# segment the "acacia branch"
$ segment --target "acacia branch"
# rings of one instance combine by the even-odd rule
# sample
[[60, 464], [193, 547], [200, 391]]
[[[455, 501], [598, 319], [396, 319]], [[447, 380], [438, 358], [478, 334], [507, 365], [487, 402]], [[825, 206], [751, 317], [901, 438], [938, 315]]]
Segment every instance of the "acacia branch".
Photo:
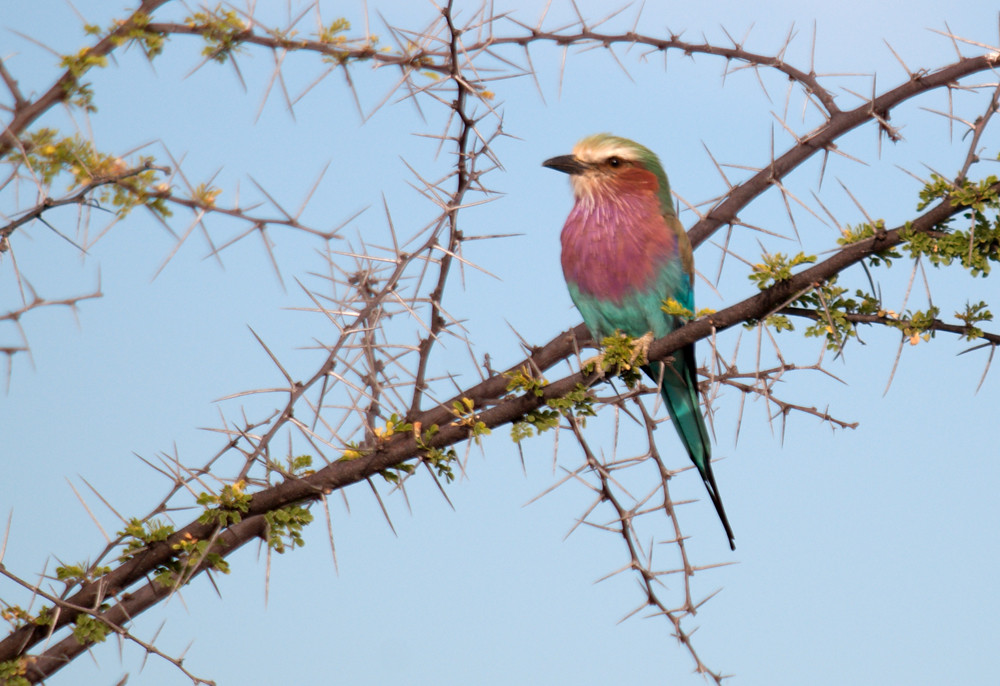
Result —
[[[689, 232], [697, 246], [725, 224], [739, 225], [738, 212], [773, 185], [785, 192], [779, 181], [817, 152], [835, 152], [834, 140], [870, 120], [892, 135], [886, 113], [908, 99], [940, 87], [953, 88], [960, 78], [996, 67], [997, 55], [963, 58], [939, 71], [914, 73], [907, 82], [848, 111], [840, 110], [812, 71], [807, 73], [785, 64], [783, 59], [727, 48], [652, 38], [633, 33], [610, 36], [585, 30], [575, 35], [532, 30], [528, 36], [506, 38], [493, 36], [467, 45], [460, 39], [469, 28], [454, 25], [450, 2], [442, 13], [442, 35], [426, 31], [424, 43], [443, 47], [400, 50], [399, 54], [376, 53], [367, 45], [355, 50], [338, 49], [323, 41], [292, 41], [275, 33], [262, 36], [249, 29], [229, 37], [234, 41], [283, 50], [311, 50], [337, 59], [342, 67], [351, 59], [372, 59], [401, 66], [411, 98], [426, 94], [448, 108], [449, 124], [441, 140], [456, 143], [456, 165], [442, 181], [425, 184], [427, 197], [440, 204], [442, 213], [423, 230], [430, 234], [414, 252], [404, 254], [398, 245], [390, 258], [353, 255], [363, 267], [347, 279], [353, 295], [335, 299], [335, 308], [325, 308], [311, 292], [318, 309], [340, 330], [315, 373], [303, 382], [294, 381], [272, 354], [289, 385], [267, 390], [284, 394], [276, 413], [255, 425], [260, 431], [232, 429], [222, 453], [236, 449], [244, 460], [240, 478], [261, 463], [272, 473], [271, 443], [282, 429], [299, 429], [319, 452], [329, 445], [343, 457], [304, 477], [285, 472], [283, 482], [254, 492], [240, 522], [224, 529], [194, 520], [164, 540], [136, 552], [98, 579], [68, 587], [62, 608], [91, 608], [111, 599], [114, 603], [101, 617], [117, 628], [178, 589], [150, 580], [163, 566], [178, 560], [185, 541], [209, 541], [209, 552], [225, 557], [253, 539], [267, 537], [264, 514], [292, 505], [320, 501], [331, 492], [365, 480], [409, 462], [424, 460], [429, 449], [446, 449], [471, 438], [469, 418], [455, 417], [453, 403], [472, 404], [475, 420], [490, 429], [508, 424], [577, 388], [602, 382], [597, 374], [571, 373], [532, 394], [510, 395], [508, 374], [489, 371], [486, 379], [427, 409], [422, 409], [431, 347], [447, 326], [442, 302], [447, 280], [464, 239], [457, 223], [464, 196], [472, 189], [484, 191], [474, 164], [478, 155], [489, 154], [489, 141], [481, 136], [468, 102], [483, 80], [468, 78], [478, 54], [496, 55], [502, 45], [528, 46], [544, 40], [563, 45], [645, 44], [653, 50], [702, 53], [778, 70], [802, 86], [812, 102], [819, 102], [826, 121], [741, 185], [735, 186]], [[946, 198], [908, 224], [847, 246], [822, 262], [721, 311], [690, 323], [651, 345], [649, 359], [662, 360], [684, 346], [746, 321], [789, 310], [787, 304], [858, 262], [904, 242], [904, 231], [931, 233], [948, 218], [963, 210]], [[648, 604], [666, 613], [700, 669], [719, 679], [700, 663], [678, 621], [684, 612], [695, 612], [688, 586], [682, 614], [673, 613], [654, 596], [652, 566], [643, 564], [641, 547], [628, 522], [640, 512], [614, 499], [609, 466], [598, 463], [588, 449], [587, 461], [600, 478], [601, 500], [614, 506], [631, 561], [642, 576]], [[402, 357], [377, 338], [387, 306], [397, 303], [416, 320], [418, 307], [431, 311], [426, 336], [408, 350], [417, 354], [418, 364], [411, 381], [388, 382], [382, 368]], [[360, 415], [366, 437], [350, 460], [337, 443], [339, 428], [332, 428], [329, 442], [316, 437], [294, 415], [306, 403], [319, 423], [328, 389], [343, 381], [355, 403], [344, 416]], [[14, 98], [14, 118], [0, 137], [0, 158], [20, 142], [18, 138], [45, 110], [64, 100], [79, 78], [66, 71], [48, 92], [30, 104], [19, 96], [15, 82], [0, 62], [0, 74]], [[572, 357], [589, 338], [582, 324], [532, 351], [507, 372], [526, 368], [541, 372]], [[17, 657], [75, 619], [74, 611], [65, 611], [49, 626], [25, 625], [0, 642], [0, 662]], [[388, 393], [410, 385], [413, 396], [400, 402], [415, 431], [383, 437], [373, 431]], [[69, 635], [36, 657], [29, 676], [34, 682], [46, 678], [89, 647]], [[132, 17], [86, 53], [93, 57], [109, 54], [140, 13], [147, 15], [169, 0], [144, 1]], [[184, 205], [199, 213], [215, 211], [256, 223], [244, 210], [220, 211], [194, 197], [189, 201], [159, 190], [149, 196]], [[206, 36], [206, 26], [148, 23], [144, 31]], [[667, 471], [657, 457], [662, 482], [663, 508], [673, 520], [678, 546], [683, 541], [666, 487]], [[405, 298], [396, 290], [412, 265], [424, 268], [411, 297]], [[448, 78], [419, 87], [409, 81], [412, 69], [434, 70]], [[182, 487], [191, 488], [204, 472], [180, 474], [180, 462], [172, 495]], [[204, 561], [184, 574], [183, 583], [211, 567]], [[428, 270], [436, 277], [424, 293], [421, 286]], [[356, 386], [344, 380], [344, 368], [361, 380]], [[5, 236], [30, 218], [0, 229]], [[432, 437], [420, 433], [433, 425], [440, 429]], [[681, 547], [685, 575], [693, 572]], [[454, 191], [441, 190], [454, 173]], [[290, 214], [282, 223], [302, 229]], [[52, 204], [34, 207], [36, 219]], [[811, 410], [785, 403], [781, 409]], [[458, 131], [449, 136], [454, 116]], [[438, 243], [447, 232], [447, 245]]]
[[[674, 502], [669, 494], [668, 481], [671, 476], [657, 453], [651, 432], [652, 421], [643, 408], [650, 454], [659, 468], [660, 480], [656, 490], [662, 492], [663, 504], [645, 507], [648, 498], [637, 499], [629, 506], [622, 500], [629, 495], [615, 492], [620, 489], [611, 473], [616, 469], [621, 469], [623, 465], [606, 464], [597, 458], [584, 436], [575, 417], [568, 417], [569, 426], [584, 455], [588, 466], [597, 479], [598, 484], [591, 487], [597, 492], [597, 501], [606, 503], [613, 509], [614, 517], [609, 523], [593, 525], [614, 532], [621, 538], [628, 552], [629, 564], [617, 572], [632, 570], [638, 573], [645, 600], [632, 614], [646, 608], [666, 617], [672, 625], [675, 637], [687, 650], [695, 664], [695, 670], [711, 679], [718, 685], [722, 684], [722, 675], [713, 671], [702, 661], [691, 640], [691, 633], [685, 630], [682, 623], [685, 618], [696, 613], [696, 607], [692, 601], [688, 579], [696, 571], [687, 561], [686, 551], [682, 548], [685, 591], [685, 605], [676, 609], [670, 607], [661, 599], [658, 587], [660, 574], [651, 568], [652, 550], [643, 550], [635, 525], [636, 518], [663, 510], [673, 524], [678, 543], [682, 542]], [[588, 509], [588, 514], [594, 510], [596, 504]], [[585, 517], [580, 521], [593, 524]]]
[[937, 88], [952, 87], [959, 79], [981, 71], [993, 69], [1000, 61], [1000, 55], [992, 54], [960, 59], [951, 65], [929, 73], [914, 74], [910, 80], [851, 110], [833, 112], [828, 121], [803, 137], [793, 147], [747, 181], [732, 188], [725, 197], [689, 229], [689, 236], [694, 247], [700, 245], [724, 225], [735, 222], [739, 212], [777, 180], [783, 178], [817, 152], [835, 149], [834, 141], [856, 128], [885, 113], [909, 99]]
[[[53, 106], [65, 100], [79, 82], [80, 75], [74, 75], [72, 70], [67, 68], [44, 94], [35, 100], [15, 105], [13, 118], [0, 134], [0, 158], [4, 157], [8, 152], [20, 145], [18, 137], [39, 118]], [[87, 50], [86, 56], [94, 58], [105, 57], [122, 44], [121, 37], [126, 35], [136, 27], [138, 19], [150, 16], [154, 11], [171, 0], [142, 0], [139, 7], [134, 11], [112, 31], [95, 45]]]
[[[107, 185], [119, 185], [122, 181], [150, 170], [156, 170], [166, 174], [170, 173], [170, 168], [154, 165], [150, 160], [137, 167], [127, 169], [110, 176], [104, 176], [95, 178], [85, 184], [75, 193], [56, 199], [47, 197], [33, 207], [25, 211], [21, 216], [4, 226], [0, 226], [0, 240], [8, 238], [18, 228], [36, 219], [40, 219], [45, 212], [51, 209], [72, 204], [82, 204], [88, 201], [88, 197], [94, 190]], [[123, 185], [123, 189], [137, 195], [149, 197], [164, 197], [159, 194], [145, 194]]]
[[[919, 331], [939, 331], [952, 333], [970, 340], [980, 339], [994, 345], [1000, 345], [1000, 334], [996, 334], [982, 331], [976, 332], [975, 327], [965, 324], [951, 324], [936, 318], [927, 325], [921, 325]], [[846, 320], [855, 324], [878, 324], [888, 327], [899, 329], [913, 325], [908, 319], [896, 318], [885, 315], [854, 313], [841, 313]], [[816, 321], [825, 321], [826, 317], [820, 312], [806, 308], [792, 307], [785, 307], [776, 313], [806, 318]]]
[[471, 90], [462, 76], [460, 38], [461, 33], [455, 26], [452, 14], [453, 4], [451, 0], [442, 11], [448, 30], [450, 76], [455, 86], [455, 98], [451, 108], [460, 121], [458, 133], [455, 137], [456, 153], [455, 173], [456, 187], [445, 210], [442, 220], [447, 222], [448, 229], [447, 246], [439, 262], [437, 282], [429, 297], [431, 310], [428, 334], [418, 343], [418, 363], [412, 399], [408, 414], [413, 415], [419, 410], [425, 389], [427, 368], [432, 347], [445, 327], [445, 320], [441, 313], [445, 288], [454, 256], [459, 248], [463, 237], [458, 225], [458, 212], [470, 184], [470, 158], [475, 157], [470, 151], [470, 135], [475, 124], [474, 120], [467, 111], [468, 96]]
[[[248, 541], [261, 535], [261, 526], [249, 524], [262, 515], [296, 503], [313, 502], [331, 492], [369, 478], [404, 462], [419, 459], [426, 447], [445, 448], [469, 439], [469, 426], [455, 421], [450, 409], [452, 402], [468, 398], [480, 409], [475, 418], [490, 429], [517, 421], [549, 400], [562, 397], [580, 384], [589, 386], [602, 380], [596, 373], [575, 372], [546, 386], [537, 394], [509, 396], [507, 389], [509, 377], [500, 372], [456, 395], [454, 399], [415, 415], [412, 423], [425, 427], [438, 424], [440, 431], [419, 447], [416, 437], [402, 434], [366, 447], [366, 453], [356, 459], [334, 462], [308, 476], [290, 479], [254, 494], [242, 523], [225, 529], [211, 550], [225, 558]], [[774, 312], [796, 294], [808, 290], [867, 257], [889, 249], [903, 242], [903, 225], [849, 245], [830, 258], [732, 306], [692, 322], [653, 343], [648, 351], [650, 360], [662, 360], [683, 346], [750, 319], [761, 319]], [[67, 602], [89, 608], [100, 598], [117, 597], [177, 556], [176, 547], [186, 540], [205, 540], [212, 536], [214, 526], [193, 521], [161, 543], [156, 543], [96, 581], [83, 585]], [[545, 370], [575, 354], [578, 341], [588, 340], [582, 324], [558, 336], [509, 369], [511, 373], [523, 368]], [[15, 657], [74, 619], [69, 612], [62, 614], [52, 627], [24, 626], [0, 642], [0, 662]], [[946, 198], [907, 225], [910, 231], [927, 232], [962, 209]], [[152, 606], [160, 597], [152, 586], [140, 608], [132, 593], [108, 612], [135, 613]], [[261, 441], [262, 446], [292, 415], [291, 408], [307, 385], [295, 384], [289, 400], [289, 409]], [[53, 670], [65, 663], [55, 660]]]

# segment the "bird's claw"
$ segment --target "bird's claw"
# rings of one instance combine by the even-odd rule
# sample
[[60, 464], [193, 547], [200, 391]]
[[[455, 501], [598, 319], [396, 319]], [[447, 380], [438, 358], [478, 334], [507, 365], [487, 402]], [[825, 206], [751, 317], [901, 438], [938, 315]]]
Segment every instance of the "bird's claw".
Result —
[[605, 356], [603, 350], [600, 353], [583, 361], [580, 368], [586, 370], [592, 368], [594, 372], [596, 372], [599, 378], [603, 378], [605, 374], [605, 369], [604, 362]]
[[603, 378], [606, 372], [616, 368], [620, 372], [631, 369], [638, 363], [639, 365], [646, 364], [648, 360], [648, 351], [654, 339], [653, 333], [649, 332], [638, 338], [631, 341], [631, 351], [626, 360], [620, 352], [614, 353], [615, 363], [606, 363], [606, 349], [602, 349], [599, 354], [584, 361], [581, 366], [584, 370], [591, 370], [597, 374], [599, 378]]
[[648, 360], [648, 351], [654, 339], [652, 332], [648, 332], [633, 342], [633, 354], [629, 363], [634, 363], [638, 360], [641, 364], [645, 364]]

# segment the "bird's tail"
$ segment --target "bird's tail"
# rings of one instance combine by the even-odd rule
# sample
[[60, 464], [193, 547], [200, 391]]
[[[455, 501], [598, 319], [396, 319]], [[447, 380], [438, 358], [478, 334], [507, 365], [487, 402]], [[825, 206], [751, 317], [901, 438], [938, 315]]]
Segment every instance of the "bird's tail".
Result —
[[723, 506], [711, 465], [711, 444], [700, 408], [697, 388], [693, 344], [676, 352], [674, 362], [663, 365], [658, 362], [643, 368], [648, 375], [660, 384], [661, 393], [674, 426], [686, 448], [690, 458], [699, 472], [728, 537], [731, 549], [735, 551], [734, 536]]

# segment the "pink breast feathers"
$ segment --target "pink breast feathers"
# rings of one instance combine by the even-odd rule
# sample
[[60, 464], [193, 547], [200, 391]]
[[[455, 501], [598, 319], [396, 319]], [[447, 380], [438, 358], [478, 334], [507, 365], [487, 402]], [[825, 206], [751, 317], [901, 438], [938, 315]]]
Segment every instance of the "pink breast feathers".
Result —
[[578, 200], [567, 220], [561, 235], [563, 268], [566, 279], [577, 286], [582, 293], [606, 300], [620, 301], [626, 294], [645, 291], [653, 287], [661, 270], [676, 253], [676, 240], [662, 215], [659, 200], [655, 194], [655, 176], [653, 189], [641, 187], [637, 193], [633, 184], [628, 193], [622, 193], [620, 187], [612, 193], [595, 192], [589, 197]]

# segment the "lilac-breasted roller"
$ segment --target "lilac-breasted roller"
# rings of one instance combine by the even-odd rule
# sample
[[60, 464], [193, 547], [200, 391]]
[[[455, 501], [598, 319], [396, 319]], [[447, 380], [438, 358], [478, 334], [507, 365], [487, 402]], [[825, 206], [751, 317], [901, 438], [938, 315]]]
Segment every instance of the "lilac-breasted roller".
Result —
[[[689, 310], [694, 311], [692, 246], [675, 212], [668, 180], [657, 156], [649, 149], [630, 140], [604, 133], [581, 139], [571, 154], [547, 159], [542, 165], [569, 174], [576, 201], [561, 232], [562, 266], [569, 293], [596, 342], [619, 331], [637, 339], [648, 334], [660, 339], [684, 323], [678, 318], [663, 311], [664, 300], [672, 298]], [[712, 470], [710, 441], [699, 405], [693, 343], [673, 353], [673, 360], [642, 366], [643, 371], [657, 383], [676, 430], [702, 478], [728, 536], [731, 549], [735, 549], [732, 531], [725, 513]]]

